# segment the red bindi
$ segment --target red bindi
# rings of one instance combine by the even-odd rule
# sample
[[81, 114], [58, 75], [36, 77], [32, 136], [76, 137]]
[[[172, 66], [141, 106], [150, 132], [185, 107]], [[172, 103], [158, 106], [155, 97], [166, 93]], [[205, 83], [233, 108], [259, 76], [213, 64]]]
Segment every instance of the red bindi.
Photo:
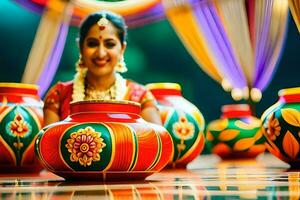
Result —
[[99, 26], [100, 31], [106, 30], [104, 29], [107, 27], [103, 26]]

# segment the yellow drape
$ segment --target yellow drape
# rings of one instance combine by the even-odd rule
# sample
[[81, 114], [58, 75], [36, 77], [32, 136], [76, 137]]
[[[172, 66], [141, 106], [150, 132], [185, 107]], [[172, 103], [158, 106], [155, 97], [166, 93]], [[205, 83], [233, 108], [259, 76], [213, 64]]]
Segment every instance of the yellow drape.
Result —
[[254, 74], [254, 58], [253, 51], [250, 39], [247, 15], [245, 5], [245, 0], [227, 0], [223, 1], [217, 0], [215, 4], [217, 8], [222, 21], [223, 25], [228, 36], [231, 44], [233, 48], [232, 48], [237, 61], [243, 70], [247, 81], [248, 85], [252, 85], [252, 82]]
[[297, 26], [297, 27], [300, 34], [300, 0], [289, 0], [289, 4], [291, 12]]
[[196, 22], [196, 20], [192, 13], [190, 5], [184, 3], [184, 4], [179, 5], [173, 0], [162, 0], [166, 13], [166, 15], [176, 32], [187, 49], [194, 59], [203, 70], [204, 71], [215, 80], [221, 84], [222, 78], [215, 64], [211, 58], [210, 52], [208, 48], [205, 44], [205, 42]]
[[60, 28], [62, 22], [69, 23], [71, 18], [71, 14], [72, 6], [64, 1], [58, 0], [50, 0], [46, 8], [42, 17], [34, 40], [26, 65], [25, 70], [23, 74], [22, 81], [23, 83], [27, 83], [36, 84], [43, 70], [55, 43], [57, 39]]
[[281, 51], [285, 37], [284, 36], [285, 34], [288, 15], [288, 2], [286, 1], [280, 0], [276, 0], [275, 2], [274, 0], [272, 11], [273, 9], [271, 20], [269, 34], [269, 36], [267, 40], [267, 45], [269, 45], [269, 48], [272, 49], [272, 56], [268, 64], [270, 66], [265, 68], [266, 71], [273, 71], [274, 68], [270, 68], [273, 66], [278, 62], [278, 57]]

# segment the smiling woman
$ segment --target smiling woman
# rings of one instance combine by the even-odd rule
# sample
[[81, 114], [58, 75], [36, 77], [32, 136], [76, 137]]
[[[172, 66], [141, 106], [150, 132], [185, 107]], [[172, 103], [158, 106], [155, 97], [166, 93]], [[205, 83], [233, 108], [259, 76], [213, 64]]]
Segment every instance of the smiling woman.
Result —
[[142, 109], [141, 116], [146, 120], [154, 123], [161, 124], [160, 116], [155, 105], [156, 103], [150, 91], [141, 85], [132, 81], [124, 79], [119, 73], [127, 71], [123, 56], [126, 46], [126, 25], [122, 17], [114, 13], [106, 11], [101, 11], [90, 15], [84, 20], [81, 26], [79, 35], [80, 57], [76, 67], [77, 72], [73, 81], [65, 82], [60, 82], [51, 88], [47, 95], [46, 94], [44, 109], [45, 125], [64, 119], [70, 114], [70, 102], [86, 100], [128, 100], [140, 103]]

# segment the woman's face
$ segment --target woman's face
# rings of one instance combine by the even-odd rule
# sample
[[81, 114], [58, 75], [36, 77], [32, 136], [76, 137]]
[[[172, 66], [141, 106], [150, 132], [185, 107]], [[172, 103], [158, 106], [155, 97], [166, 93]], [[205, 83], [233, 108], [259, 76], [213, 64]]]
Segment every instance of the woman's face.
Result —
[[81, 50], [82, 57], [84, 64], [88, 69], [88, 73], [97, 77], [103, 77], [101, 76], [111, 75], [114, 71], [115, 66], [117, 65], [121, 58], [124, 52], [126, 46], [125, 44], [121, 44], [120, 40], [118, 36], [117, 28], [114, 27], [110, 21], [106, 26], [104, 30], [100, 30], [99, 26], [96, 24], [91, 27], [84, 41], [83, 46]]

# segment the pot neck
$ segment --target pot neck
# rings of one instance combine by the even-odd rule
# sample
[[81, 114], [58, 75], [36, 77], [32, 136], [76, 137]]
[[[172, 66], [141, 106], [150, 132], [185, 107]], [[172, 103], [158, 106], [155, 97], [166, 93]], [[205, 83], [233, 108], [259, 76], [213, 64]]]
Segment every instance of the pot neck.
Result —
[[176, 83], [150, 83], [152, 84], [147, 84], [146, 87], [151, 91], [154, 96], [167, 95], [182, 96], [181, 89], [180, 85]]
[[221, 118], [241, 118], [248, 117], [252, 115], [250, 107], [248, 104], [235, 104], [231, 105], [226, 105], [222, 106], [222, 114]]
[[95, 116], [112, 114], [115, 116], [126, 116], [124, 115], [130, 116], [134, 118], [140, 118], [141, 108], [139, 104], [135, 102], [125, 101], [99, 100], [95, 100], [91, 101], [81, 101], [73, 103], [71, 103], [70, 108], [70, 115], [73, 119], [74, 117], [78, 118], [82, 117], [82, 115], [88, 116], [97, 115]]
[[283, 89], [278, 92], [279, 100], [279, 101], [287, 103], [300, 103], [300, 87], [296, 87], [294, 88], [289, 88]]
[[0, 85], [0, 93], [15, 94], [21, 94], [34, 95], [38, 95], [38, 86], [36, 85], [31, 84], [15, 83], [9, 83], [1, 82]]

